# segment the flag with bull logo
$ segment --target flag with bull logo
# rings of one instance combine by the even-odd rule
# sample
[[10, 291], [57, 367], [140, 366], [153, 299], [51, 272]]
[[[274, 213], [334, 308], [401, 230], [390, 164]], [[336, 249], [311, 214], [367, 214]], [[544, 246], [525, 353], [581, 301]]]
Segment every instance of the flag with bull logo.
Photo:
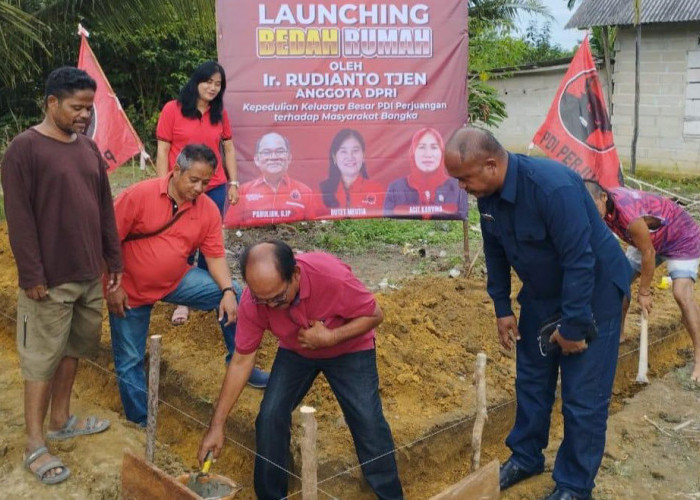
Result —
[[144, 160], [149, 158], [145, 151], [143, 144], [126, 116], [116, 95], [110, 85], [87, 41], [89, 34], [83, 27], [79, 26], [81, 41], [78, 63], [78, 67], [88, 73], [97, 83], [91, 122], [85, 134], [95, 141], [108, 166], [108, 172], [111, 172], [137, 154], [141, 153], [142, 169]]
[[588, 37], [586, 36], [571, 62], [544, 122], [533, 138], [533, 143], [541, 148], [547, 156], [564, 164], [581, 174], [582, 178], [593, 178], [606, 188], [620, 186], [620, 164], [613, 138], [612, 129], [601, 86], [590, 49]]

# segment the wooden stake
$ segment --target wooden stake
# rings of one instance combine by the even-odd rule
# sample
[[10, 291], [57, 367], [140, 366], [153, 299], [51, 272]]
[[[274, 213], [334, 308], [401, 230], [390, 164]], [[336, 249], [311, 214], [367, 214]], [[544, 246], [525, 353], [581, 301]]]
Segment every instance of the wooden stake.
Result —
[[153, 335], [150, 339], [149, 377], [148, 398], [147, 430], [146, 453], [146, 459], [153, 464], [154, 459], [156, 431], [158, 403], [159, 375], [161, 351], [161, 335]]
[[469, 235], [468, 237], [469, 231], [469, 223], [467, 218], [463, 222], [463, 253], [465, 269], [466, 269], [470, 260], [470, 254]]
[[642, 384], [650, 383], [647, 376], [648, 366], [648, 319], [646, 311], [642, 309], [641, 326], [639, 345], [639, 352], [638, 373], [636, 378], [636, 382]]
[[317, 500], [317, 451], [316, 447], [317, 439], [317, 423], [315, 417], [316, 410], [308, 406], [302, 406], [300, 410], [304, 432], [301, 445], [302, 463], [302, 498], [305, 500]]
[[477, 408], [472, 437], [472, 472], [476, 471], [480, 465], [480, 460], [482, 436], [484, 425], [487, 418], [486, 385], [485, 370], [487, 358], [485, 353], [481, 352], [477, 354], [476, 363], [476, 367], [474, 375], [477, 398]]

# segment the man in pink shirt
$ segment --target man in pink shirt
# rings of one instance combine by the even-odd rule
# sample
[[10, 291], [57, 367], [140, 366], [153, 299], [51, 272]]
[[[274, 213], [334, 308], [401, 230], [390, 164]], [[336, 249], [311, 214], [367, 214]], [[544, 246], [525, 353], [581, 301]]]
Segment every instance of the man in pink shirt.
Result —
[[[652, 304], [652, 290], [651, 285], [655, 268], [662, 262], [666, 262], [668, 272], [673, 281], [673, 293], [681, 311], [683, 321], [693, 341], [695, 352], [695, 363], [691, 378], [695, 383], [700, 383], [700, 307], [694, 298], [694, 284], [696, 280], [700, 261], [700, 228], [694, 219], [679, 205], [668, 199], [654, 194], [622, 187], [606, 190], [594, 181], [587, 180], [586, 185], [607, 225], [617, 236], [628, 244], [627, 257], [636, 273], [633, 279], [640, 277], [638, 303], [649, 314]], [[624, 316], [630, 303], [625, 303]]]
[[266, 329], [279, 338], [279, 348], [256, 422], [257, 453], [254, 478], [256, 496], [262, 500], [287, 497], [287, 476], [292, 412], [308, 392], [317, 375], [323, 373], [337, 398], [352, 435], [365, 478], [380, 499], [401, 499], [403, 495], [395, 460], [393, 439], [381, 407], [374, 343], [374, 328], [382, 322], [383, 315], [373, 296], [342, 261], [326, 253], [308, 253], [295, 257], [290, 247], [281, 241], [268, 241], [247, 248], [240, 258], [241, 272], [248, 286], [244, 291], [239, 305], [236, 350], [227, 371], [211, 423], [199, 449], [200, 463], [210, 450], [218, 457], [224, 442], [224, 425], [230, 411], [236, 402], [254, 366], [256, 352]]

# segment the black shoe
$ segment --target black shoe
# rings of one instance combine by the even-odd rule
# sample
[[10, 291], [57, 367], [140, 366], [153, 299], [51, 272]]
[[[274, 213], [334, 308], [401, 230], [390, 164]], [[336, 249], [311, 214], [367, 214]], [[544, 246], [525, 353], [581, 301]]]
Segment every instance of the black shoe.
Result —
[[540, 472], [529, 472], [521, 468], [510, 459], [500, 466], [499, 475], [500, 490], [502, 491], [521, 481], [539, 473]]
[[575, 494], [574, 493], [557, 488], [548, 496], [543, 500], [589, 500], [592, 498], [590, 495], [582, 496]]

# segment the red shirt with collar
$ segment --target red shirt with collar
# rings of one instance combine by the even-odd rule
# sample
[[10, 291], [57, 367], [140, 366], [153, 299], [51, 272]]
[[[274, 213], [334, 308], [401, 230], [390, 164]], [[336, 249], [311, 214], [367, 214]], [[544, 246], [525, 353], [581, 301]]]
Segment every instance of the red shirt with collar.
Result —
[[171, 175], [165, 178], [150, 179], [134, 184], [122, 192], [115, 200], [114, 205], [119, 239], [122, 243], [124, 266], [122, 285], [128, 296], [130, 307], [155, 303], [174, 290], [191, 267], [187, 262], [188, 257], [197, 247], [207, 257], [225, 257], [221, 227], [220, 214], [216, 205], [209, 197], [201, 195], [192, 202], [186, 202], [177, 208], [185, 212], [172, 226], [155, 236], [124, 242], [127, 235], [153, 232], [164, 226], [173, 216], [173, 202], [167, 191]]
[[336, 193], [336, 198], [339, 203], [338, 207], [329, 208], [324, 205], [319, 211], [318, 216], [332, 218], [344, 218], [349, 216], [356, 217], [368, 217], [383, 213], [383, 206], [386, 189], [378, 183], [359, 176], [347, 190], [341, 180], [338, 186]]
[[375, 312], [376, 302], [374, 296], [354, 275], [350, 267], [339, 259], [327, 253], [315, 252], [297, 255], [296, 259], [301, 271], [298, 296], [288, 309], [278, 309], [254, 303], [248, 288], [244, 290], [239, 306], [236, 339], [236, 351], [242, 354], [249, 354], [256, 351], [262, 339], [265, 330], [270, 330], [279, 340], [279, 347], [290, 350], [308, 358], [330, 358], [349, 353], [373, 349], [375, 333], [374, 329], [334, 346], [312, 350], [301, 347], [298, 341], [298, 332], [301, 327], [306, 328], [316, 321], [322, 321], [328, 329], [333, 329], [339, 327], [358, 317], [371, 315]]
[[239, 190], [239, 201], [236, 205], [230, 206], [225, 216], [224, 223], [225, 227], [253, 226], [298, 221], [312, 218], [314, 212], [313, 193], [308, 186], [285, 175], [280, 181], [276, 189], [272, 186], [262, 177], [243, 184]]
[[231, 127], [226, 110], [223, 110], [222, 120], [215, 125], [211, 124], [209, 108], [200, 119], [194, 118], [187, 118], [182, 115], [180, 105], [175, 99], [165, 104], [159, 118], [156, 131], [156, 136], [158, 140], [170, 143], [170, 149], [168, 157], [168, 169], [173, 170], [178, 155], [187, 144], [204, 144], [211, 148], [217, 157], [217, 167], [207, 187], [207, 191], [226, 183], [227, 179], [221, 155], [221, 142], [232, 139]]

